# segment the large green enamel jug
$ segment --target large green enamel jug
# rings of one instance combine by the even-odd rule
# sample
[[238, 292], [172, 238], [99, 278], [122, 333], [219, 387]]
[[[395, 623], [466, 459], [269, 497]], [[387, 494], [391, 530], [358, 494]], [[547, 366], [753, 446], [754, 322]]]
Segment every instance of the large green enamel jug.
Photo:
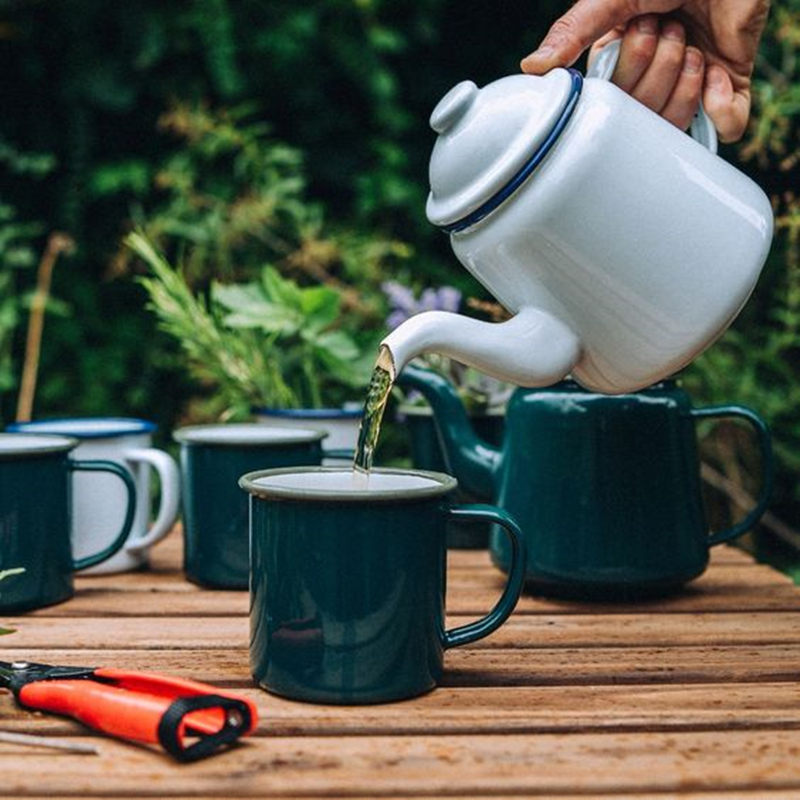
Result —
[[[499, 448], [481, 439], [473, 430], [457, 393], [445, 377], [409, 364], [400, 375], [399, 385], [420, 390], [432, 407], [448, 470], [468, 492], [494, 502], [514, 516], [521, 526], [527, 546], [527, 588], [555, 596], [628, 597], [669, 592], [701, 574], [707, 568], [710, 546], [735, 539], [753, 526], [766, 510], [771, 491], [773, 469], [770, 430], [755, 412], [738, 404], [694, 409], [687, 393], [671, 380], [632, 394], [608, 395], [589, 391], [569, 380], [547, 388], [517, 389], [509, 402], [503, 444]], [[695, 427], [697, 420], [724, 418], [740, 418], [754, 428], [762, 459], [762, 486], [756, 505], [731, 528], [709, 532], [703, 503]], [[506, 571], [509, 555], [500, 535], [490, 537], [491, 559]]]

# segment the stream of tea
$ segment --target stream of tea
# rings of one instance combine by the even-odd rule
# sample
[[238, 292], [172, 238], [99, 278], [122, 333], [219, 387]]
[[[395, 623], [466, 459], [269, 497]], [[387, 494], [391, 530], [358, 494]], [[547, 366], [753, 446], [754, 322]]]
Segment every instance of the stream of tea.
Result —
[[371, 378], [364, 407], [353, 464], [353, 481], [361, 488], [367, 487], [376, 449], [385, 407], [395, 379], [395, 368], [390, 351], [384, 345], [380, 350]]

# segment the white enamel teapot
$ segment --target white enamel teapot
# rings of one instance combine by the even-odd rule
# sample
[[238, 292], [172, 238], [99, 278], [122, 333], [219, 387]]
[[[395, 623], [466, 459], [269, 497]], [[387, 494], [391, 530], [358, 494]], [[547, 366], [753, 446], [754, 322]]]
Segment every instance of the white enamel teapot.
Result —
[[767, 256], [774, 224], [769, 199], [754, 182], [716, 155], [716, 133], [702, 110], [688, 136], [608, 81], [620, 45], [608, 45], [585, 79], [576, 70], [556, 69], [543, 76], [513, 75], [479, 88], [468, 80], [457, 85], [437, 104], [430, 123], [438, 135], [430, 162], [429, 220], [448, 234], [457, 259], [514, 315], [508, 322], [492, 324], [445, 312], [426, 312], [414, 316], [384, 339], [396, 375], [411, 358], [425, 351], [442, 353], [503, 380], [530, 387], [550, 385], [569, 375], [588, 389], [611, 394], [635, 391], [668, 377], [692, 361], [728, 328], [751, 294]]

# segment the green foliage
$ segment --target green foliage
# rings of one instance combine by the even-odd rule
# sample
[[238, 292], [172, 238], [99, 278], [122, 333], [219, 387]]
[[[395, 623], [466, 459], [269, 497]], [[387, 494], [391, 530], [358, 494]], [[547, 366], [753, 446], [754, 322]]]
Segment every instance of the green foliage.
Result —
[[[156, 335], [142, 286], [127, 279], [118, 244], [123, 233], [150, 222], [180, 201], [166, 179], [175, 178], [189, 140], [166, 122], [177, 108], [251, 110], [253, 119], [268, 120], [272, 137], [301, 157], [305, 212], [300, 231], [302, 244], [288, 255], [247, 252], [260, 232], [259, 206], [237, 191], [239, 215], [229, 228], [207, 216], [198, 229], [190, 213], [173, 216], [176, 223], [190, 223], [188, 236], [153, 235], [170, 260], [195, 273], [194, 257], [209, 281], [233, 270], [236, 279], [253, 279], [265, 262], [302, 283], [327, 283], [344, 290], [343, 307], [354, 328], [372, 330], [385, 316], [376, 287], [388, 276], [413, 278], [417, 285], [454, 283], [472, 294], [480, 290], [466, 272], [456, 267], [446, 241], [425, 221], [426, 164], [433, 137], [425, 121], [438, 97], [465, 76], [480, 82], [516, 70], [520, 54], [529, 49], [561, 7], [561, 0], [544, 0], [534, 7], [514, 0], [453, 6], [441, 0], [236, 0], [199, 0], [173, 4], [147, 0], [132, 4], [109, 4], [100, 0], [41, 0], [5, 3], [0, 10], [0, 67], [6, 77], [0, 141], [45, 154], [57, 165], [42, 181], [18, 173], [0, 191], [13, 200], [21, 218], [42, 220], [45, 230], [65, 230], [78, 244], [68, 268], [56, 271], [54, 293], [71, 304], [72, 316], [47, 319], [36, 412], [53, 415], [119, 413], [155, 418], [164, 435], [184, 412], [197, 387], [182, 378], [182, 352], [166, 337]], [[194, 154], [188, 166], [199, 169], [195, 185], [205, 194], [212, 172], [220, 193], [227, 178], [244, 186], [221, 157], [215, 164]], [[211, 236], [231, 232], [236, 221], [254, 238], [217, 248]], [[414, 268], [401, 266], [411, 250], [396, 240], [414, 243]]]
[[[119, 256], [118, 239], [135, 225], [142, 226], [172, 263], [182, 264], [194, 295], [206, 298], [214, 281], [257, 282], [266, 263], [302, 287], [327, 286], [339, 292], [347, 330], [365, 353], [385, 313], [378, 286], [389, 277], [416, 289], [453, 284], [469, 296], [487, 297], [454, 258], [447, 242], [426, 220], [427, 165], [433, 138], [426, 121], [436, 101], [456, 82], [468, 78], [480, 84], [513, 71], [565, 6], [564, 0], [451, 4], [442, 0], [204, 0], [110, 4], [99, 0], [43, 0], [5, 3], [0, 11], [0, 66], [4, 75], [4, 113], [0, 119], [0, 159], [3, 163], [2, 203], [13, 198], [14, 220], [43, 220], [43, 230], [66, 230], [80, 250], [56, 276], [55, 292], [75, 310], [70, 317], [47, 319], [38, 404], [39, 414], [116, 413], [155, 417], [167, 432], [198, 388], [182, 377], [186, 355], [170, 337], [155, 335], [153, 314], [145, 310], [146, 292], [136, 281], [117, 279], [131, 267]], [[768, 268], [735, 328], [683, 376], [696, 402], [746, 402], [769, 418], [781, 464], [776, 503], [788, 519], [797, 519], [797, 350], [792, 344], [797, 245], [798, 0], [774, 3], [754, 80], [753, 121], [746, 140], [723, 155], [748, 171], [774, 198], [778, 228]], [[12, 280], [17, 298], [30, 284], [30, 270], [1, 263], [0, 280]], [[262, 331], [239, 329], [236, 336], [266, 336]], [[22, 148], [44, 155], [21, 158]]]
[[341, 295], [327, 286], [302, 287], [282, 277], [273, 267], [265, 266], [260, 280], [246, 284], [226, 286], [216, 283], [212, 288], [212, 300], [228, 312], [221, 322], [234, 330], [261, 332], [266, 340], [274, 343], [274, 356], [287, 383], [292, 387], [293, 405], [320, 407], [326, 405], [325, 397], [330, 395], [329, 386], [343, 384], [355, 387], [363, 386], [369, 375], [364, 369], [359, 348], [352, 336], [337, 326], [341, 324]]
[[204, 107], [180, 104], [160, 117], [160, 129], [180, 138], [183, 144], [155, 174], [155, 184], [165, 200], [139, 220], [148, 237], [181, 255], [187, 275], [193, 283], [206, 283], [213, 277], [231, 279], [247, 273], [264, 256], [282, 256], [293, 250], [302, 220], [314, 210], [306, 207], [303, 195], [305, 184], [299, 150], [268, 139], [269, 129], [263, 122], [249, 120], [253, 110], [247, 106], [210, 112]]
[[226, 416], [246, 417], [253, 407], [316, 407], [339, 404], [343, 399], [337, 388], [363, 385], [368, 376], [368, 367], [353, 337], [337, 326], [341, 324], [341, 298], [338, 292], [326, 286], [301, 287], [280, 275], [273, 267], [265, 266], [258, 281], [236, 284], [212, 282], [208, 298], [194, 294], [183, 274], [172, 268], [142, 233], [132, 233], [125, 242], [151, 269], [154, 277], [140, 278], [162, 329], [179, 342], [188, 359], [188, 366], [195, 378], [213, 385]]
[[[155, 176], [165, 200], [141, 219], [142, 236], [181, 262], [181, 272], [158, 276], [161, 284], [142, 280], [164, 329], [180, 343], [194, 365], [193, 373], [222, 386], [226, 404], [238, 413], [252, 405], [321, 407], [341, 403], [347, 387], [357, 385], [369, 376], [363, 360], [373, 358], [377, 334], [382, 333], [382, 296], [376, 286], [392, 262], [409, 256], [409, 247], [397, 241], [327, 222], [324, 207], [308, 200], [301, 153], [270, 137], [268, 125], [253, 119], [250, 107], [214, 110], [180, 103], [161, 118], [161, 128], [180, 137], [184, 144]], [[203, 358], [183, 341], [192, 337], [190, 308], [229, 353], [239, 352], [238, 366], [217, 364], [210, 376], [212, 338], [207, 338]], [[260, 361], [245, 374], [246, 350], [258, 349]], [[207, 306], [201, 309], [192, 293], [208, 294]], [[123, 251], [116, 264], [130, 268], [128, 254]], [[261, 376], [255, 374], [258, 364], [269, 366]], [[236, 393], [235, 380], [242, 380], [242, 390]]]
[[154, 277], [139, 279], [150, 297], [150, 307], [157, 315], [161, 328], [179, 343], [188, 360], [188, 368], [199, 381], [211, 383], [218, 394], [218, 399], [227, 417], [240, 417], [248, 415], [252, 405], [284, 405], [292, 403], [291, 392], [279, 372], [272, 354], [274, 341], [247, 332], [243, 335], [222, 325], [221, 311], [201, 296], [196, 297], [183, 276], [170, 265], [144, 235], [134, 232], [126, 238], [126, 243], [151, 269]]
[[179, 138], [183, 145], [155, 175], [155, 182], [164, 200], [151, 211], [139, 215], [141, 230], [164, 249], [180, 257], [190, 283], [205, 286], [213, 279], [233, 280], [256, 276], [264, 263], [273, 263], [282, 271], [308, 281], [330, 283], [342, 289], [344, 283], [358, 284], [358, 291], [351, 290], [351, 309], [362, 323], [376, 324], [382, 302], [377, 287], [387, 269], [410, 255], [410, 248], [401, 242], [347, 225], [329, 223], [324, 206], [309, 199], [301, 152], [271, 137], [269, 126], [254, 117], [250, 106], [211, 110], [202, 106], [177, 104], [161, 117], [160, 128]]
[[17, 271], [31, 264], [32, 251], [23, 243], [27, 227], [15, 225], [13, 219], [13, 209], [6, 205], [0, 205], [0, 393], [7, 391], [17, 383], [12, 350], [13, 339], [21, 319], [22, 303], [17, 287]]
[[[16, 208], [0, 197], [0, 394], [15, 387], [18, 378], [13, 351], [14, 336], [21, 322], [24, 303], [24, 295], [27, 273], [36, 263], [35, 242], [43, 232], [40, 224], [21, 221]], [[0, 170], [8, 175], [36, 179], [47, 175], [55, 165], [52, 157], [45, 154], [22, 153], [0, 138]]]

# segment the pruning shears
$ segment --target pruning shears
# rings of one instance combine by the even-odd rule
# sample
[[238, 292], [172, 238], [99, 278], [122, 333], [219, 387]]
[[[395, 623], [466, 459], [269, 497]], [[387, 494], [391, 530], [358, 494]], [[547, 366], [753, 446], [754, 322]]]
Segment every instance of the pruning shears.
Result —
[[92, 668], [0, 661], [0, 687], [10, 689], [21, 706], [73, 717], [91, 728], [122, 739], [161, 745], [172, 756], [183, 762], [198, 760], [252, 732], [257, 725], [257, 708], [250, 700], [199, 682], [147, 673], [107, 668]]

